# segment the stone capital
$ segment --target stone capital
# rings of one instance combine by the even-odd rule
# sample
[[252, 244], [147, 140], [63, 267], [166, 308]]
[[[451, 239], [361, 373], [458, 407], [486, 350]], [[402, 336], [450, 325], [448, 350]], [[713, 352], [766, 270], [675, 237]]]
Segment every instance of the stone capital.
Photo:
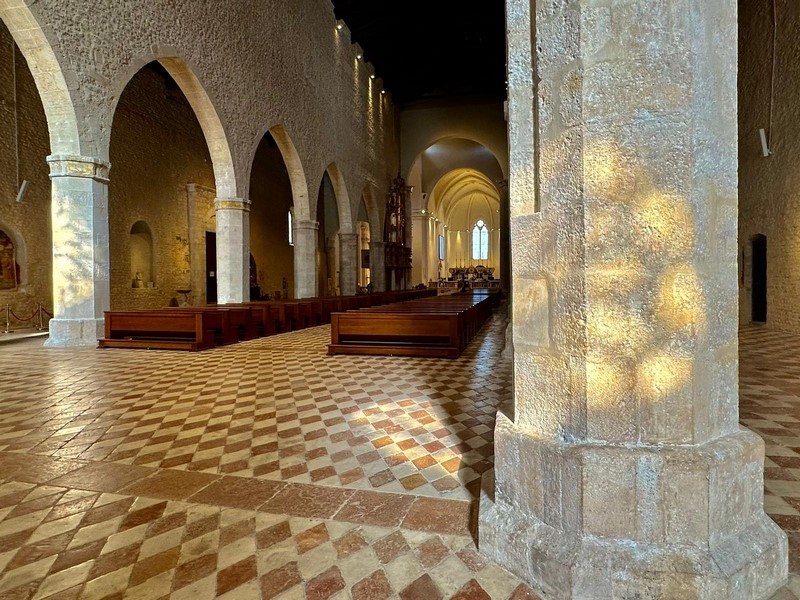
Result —
[[355, 245], [357, 243], [358, 235], [357, 233], [339, 233], [339, 237], [342, 244], [351, 244]]
[[251, 203], [249, 199], [239, 198], [217, 198], [214, 202], [215, 210], [237, 210], [247, 212], [249, 212]]
[[101, 183], [107, 184], [111, 164], [98, 158], [75, 155], [58, 154], [48, 156], [47, 161], [50, 166], [50, 177], [54, 178], [69, 177], [87, 179], [92, 179]]
[[319, 228], [319, 222], [312, 220], [297, 220], [293, 223], [296, 230], [310, 230], [317, 231]]

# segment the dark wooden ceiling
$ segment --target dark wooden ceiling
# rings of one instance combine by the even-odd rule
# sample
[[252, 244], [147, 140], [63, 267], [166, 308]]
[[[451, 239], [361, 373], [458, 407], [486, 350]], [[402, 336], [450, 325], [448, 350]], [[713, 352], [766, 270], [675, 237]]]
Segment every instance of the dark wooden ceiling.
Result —
[[504, 0], [333, 0], [337, 17], [344, 20], [351, 32], [353, 42], [359, 43], [364, 51], [364, 58], [375, 66], [376, 72], [397, 103], [404, 104], [426, 99], [471, 96], [480, 96], [501, 100], [505, 98], [505, 80], [506, 66]]

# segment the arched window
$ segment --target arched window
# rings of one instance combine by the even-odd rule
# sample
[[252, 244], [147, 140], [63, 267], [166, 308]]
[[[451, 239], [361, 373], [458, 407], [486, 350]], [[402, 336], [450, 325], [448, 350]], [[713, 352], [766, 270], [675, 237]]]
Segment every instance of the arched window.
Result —
[[293, 216], [291, 210], [288, 213], [288, 242], [290, 246], [294, 246], [293, 231]]
[[489, 232], [487, 227], [483, 220], [478, 220], [472, 230], [472, 260], [484, 260], [488, 259], [489, 238]]

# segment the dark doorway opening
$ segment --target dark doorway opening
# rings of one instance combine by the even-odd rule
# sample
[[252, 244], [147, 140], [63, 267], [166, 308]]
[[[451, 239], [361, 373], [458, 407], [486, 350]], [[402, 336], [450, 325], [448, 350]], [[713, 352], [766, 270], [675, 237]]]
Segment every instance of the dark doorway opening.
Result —
[[752, 321], [757, 322], [767, 322], [767, 240], [766, 236], [759, 234], [752, 239]]
[[206, 303], [217, 303], [217, 271], [216, 232], [206, 231]]

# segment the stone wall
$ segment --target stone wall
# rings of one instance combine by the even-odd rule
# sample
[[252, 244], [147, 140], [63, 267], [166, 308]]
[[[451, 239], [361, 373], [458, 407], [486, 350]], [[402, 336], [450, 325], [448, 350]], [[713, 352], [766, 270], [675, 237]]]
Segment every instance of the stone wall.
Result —
[[774, 104], [771, 137], [771, 156], [763, 158], [759, 136], [761, 127], [769, 133], [773, 28], [773, 0], [739, 0], [739, 33], [739, 274], [740, 322], [750, 323], [752, 288], [751, 241], [756, 234], [764, 234], [767, 239], [767, 324], [773, 328], [800, 333], [800, 311], [796, 305], [800, 293], [800, 122], [797, 115], [797, 100], [800, 95], [800, 46], [795, 38], [800, 25], [800, 4], [789, 0], [777, 0], [777, 24]]
[[[344, 199], [342, 226], [352, 231], [356, 205], [362, 192], [382, 199], [398, 166], [398, 143], [391, 95], [381, 96], [381, 78], [371, 80], [372, 66], [358, 60], [347, 28], [338, 31], [329, 0], [265, 0], [261, 2], [198, 0], [178, 5], [170, 0], [128, 3], [105, 0], [89, 4], [76, 0], [0, 0], [0, 19], [11, 29], [34, 77], [21, 82], [20, 104], [34, 99], [34, 78], [43, 104], [28, 111], [31, 121], [38, 119], [37, 140], [26, 145], [25, 165], [36, 165], [37, 174], [20, 174], [32, 182], [27, 204], [1, 211], [0, 219], [14, 235], [40, 240], [41, 257], [27, 256], [23, 279], [37, 284], [13, 295], [32, 305], [35, 296], [52, 305], [49, 199], [46, 158], [48, 154], [67, 155], [79, 164], [110, 161], [110, 232], [103, 233], [103, 178], [94, 189], [96, 247], [78, 261], [94, 260], [94, 282], [76, 282], [70, 290], [83, 290], [92, 301], [81, 308], [98, 316], [108, 306], [102, 243], [110, 239], [110, 276], [114, 308], [160, 306], [173, 299], [177, 288], [204, 286], [200, 263], [199, 240], [211, 217], [206, 209], [209, 189], [228, 206], [243, 206], [260, 193], [250, 189], [254, 156], [266, 131], [280, 129], [278, 144], [289, 173], [296, 222], [316, 221], [316, 192], [327, 168], [335, 171], [337, 195]], [[129, 228], [140, 219], [153, 230], [155, 289], [134, 289], [131, 285]], [[153, 95], [155, 81], [145, 82], [140, 92], [131, 92], [129, 84], [145, 65], [157, 59], [180, 87]], [[8, 99], [0, 110], [0, 167], [8, 171]], [[0, 57], [0, 95], [8, 91], [9, 58]], [[15, 195], [16, 181], [2, 180], [1, 208]], [[224, 229], [223, 245], [229, 254], [237, 237]], [[261, 238], [251, 244], [262, 255], [272, 254]], [[186, 97], [179, 115], [173, 109], [182, 90]], [[292, 254], [285, 248], [278, 260], [286, 268]], [[78, 302], [72, 295], [67, 303], [73, 320]], [[77, 242], [67, 240], [59, 252], [69, 254]], [[290, 287], [298, 264], [284, 272]], [[229, 271], [238, 267], [226, 257], [222, 262]], [[64, 180], [64, 190], [78, 189]], [[261, 236], [256, 222], [253, 235]]]
[[[279, 124], [285, 129], [299, 156], [307, 189], [294, 191], [298, 219], [314, 218], [314, 195], [326, 168], [335, 162], [349, 191], [354, 213], [360, 190], [369, 186], [382, 198], [398, 165], [394, 112], [389, 95], [380, 96], [380, 79], [370, 80], [371, 66], [357, 60], [348, 29], [337, 30], [330, 0], [264, 0], [260, 2], [201, 0], [177, 4], [171, 0], [125, 3], [109, 0], [87, 3], [80, 0], [43, 0], [25, 4], [50, 44], [64, 75], [77, 120], [77, 144], [82, 155], [108, 159], [115, 104], [129, 80], [144, 64], [160, 58], [183, 88], [197, 87], [191, 99], [210, 143], [219, 196], [249, 198], [249, 174], [256, 149], [265, 132]], [[64, 148], [73, 148], [75, 142], [64, 140]], [[10, 0], [0, 0], [0, 9], [9, 4]], [[40, 56], [34, 48], [28, 54]]]
[[[17, 259], [20, 269], [21, 280], [15, 290], [0, 290], [0, 309], [4, 309], [7, 303], [15, 313], [24, 318], [33, 313], [39, 301], [52, 312], [50, 185], [47, 165], [44, 158], [49, 152], [49, 141], [44, 111], [30, 71], [23, 56], [15, 47], [7, 28], [0, 22], [0, 229], [15, 241]], [[22, 203], [15, 202], [19, 184], [25, 180], [30, 182]], [[16, 112], [14, 101], [14, 64], [16, 64]], [[5, 312], [0, 310], [0, 330], [4, 324]], [[17, 148], [19, 156], [19, 183], [17, 179]], [[19, 144], [14, 138], [18, 129]]]

